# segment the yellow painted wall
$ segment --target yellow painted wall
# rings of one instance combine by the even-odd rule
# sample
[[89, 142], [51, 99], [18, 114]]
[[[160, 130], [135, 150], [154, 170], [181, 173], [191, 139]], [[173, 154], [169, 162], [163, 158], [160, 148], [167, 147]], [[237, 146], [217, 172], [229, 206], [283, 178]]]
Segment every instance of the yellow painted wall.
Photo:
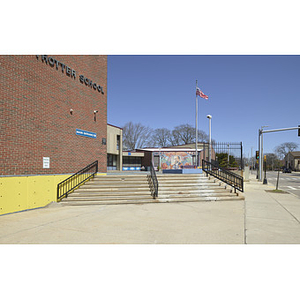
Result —
[[[0, 177], [0, 215], [15, 212], [36, 208], [43, 207], [49, 204], [49, 203], [57, 201], [57, 184], [64, 180], [70, 176], [70, 174], [65, 175], [58, 175], [36, 176], [8, 177]], [[106, 175], [106, 173], [99, 173], [96, 175]]]
[[71, 175], [50, 175], [48, 176], [33, 176], [11, 177], [0, 177], [0, 215], [3, 214], [14, 212], [46, 206], [48, 204], [56, 200], [57, 184], [65, 179]]

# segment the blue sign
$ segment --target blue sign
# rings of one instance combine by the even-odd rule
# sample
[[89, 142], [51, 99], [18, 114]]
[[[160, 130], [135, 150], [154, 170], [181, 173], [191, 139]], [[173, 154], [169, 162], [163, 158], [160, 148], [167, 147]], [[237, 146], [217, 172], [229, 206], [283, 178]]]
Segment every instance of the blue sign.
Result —
[[97, 138], [97, 134], [93, 132], [89, 132], [84, 130], [78, 129], [76, 129], [76, 135], [85, 136], [83, 137]]
[[141, 167], [123, 167], [123, 171], [140, 171], [141, 169]]

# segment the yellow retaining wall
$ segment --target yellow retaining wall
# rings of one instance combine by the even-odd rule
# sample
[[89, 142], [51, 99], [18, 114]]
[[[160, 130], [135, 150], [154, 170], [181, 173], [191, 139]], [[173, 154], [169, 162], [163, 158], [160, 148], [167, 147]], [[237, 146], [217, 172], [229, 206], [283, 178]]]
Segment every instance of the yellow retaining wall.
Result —
[[[8, 177], [0, 177], [0, 215], [15, 212], [36, 208], [43, 207], [49, 204], [49, 203], [57, 201], [57, 184], [70, 176], [70, 173], [65, 175], [58, 175], [36, 176]], [[104, 173], [99, 173], [96, 175], [107, 175]]]
[[[43, 207], [47, 205], [52, 202], [57, 202], [57, 184], [64, 180], [70, 176], [70, 174], [66, 174], [64, 175], [28, 176], [16, 177], [0, 177], [0, 215], [15, 212], [36, 208]], [[104, 173], [99, 173], [96, 175], [107, 175]]]
[[52, 202], [56, 200], [57, 184], [70, 176], [70, 175], [49, 175], [45, 176], [33, 176], [11, 177], [0, 177], [0, 215], [34, 208], [43, 207]]

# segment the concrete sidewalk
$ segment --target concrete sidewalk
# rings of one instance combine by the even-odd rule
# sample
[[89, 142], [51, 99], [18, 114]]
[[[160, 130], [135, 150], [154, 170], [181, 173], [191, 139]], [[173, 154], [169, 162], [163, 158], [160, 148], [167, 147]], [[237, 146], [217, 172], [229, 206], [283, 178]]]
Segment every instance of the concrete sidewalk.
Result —
[[160, 203], [137, 205], [133, 204], [123, 205], [108, 205], [72, 206], [68, 207], [54, 204], [47, 208], [7, 215], [0, 217], [0, 243], [53, 244], [71, 244], [75, 243], [94, 244], [174, 244], [221, 243], [240, 244], [244, 242], [244, 201], [230, 201], [228, 202], [167, 203]]
[[252, 176], [249, 182], [245, 183], [245, 201], [226, 201], [144, 204], [72, 206], [63, 206], [58, 203], [54, 203], [45, 208], [0, 216], [0, 244], [156, 244], [287, 244], [300, 243], [300, 198], [290, 194], [278, 194], [265, 192], [275, 187], [263, 185]]
[[296, 244], [300, 243], [300, 198], [290, 193], [274, 193], [269, 191], [275, 191], [275, 186], [271, 185], [264, 185], [260, 182], [257, 181], [255, 175], [251, 175], [249, 182], [245, 183], [245, 236], [245, 240], [247, 244]]

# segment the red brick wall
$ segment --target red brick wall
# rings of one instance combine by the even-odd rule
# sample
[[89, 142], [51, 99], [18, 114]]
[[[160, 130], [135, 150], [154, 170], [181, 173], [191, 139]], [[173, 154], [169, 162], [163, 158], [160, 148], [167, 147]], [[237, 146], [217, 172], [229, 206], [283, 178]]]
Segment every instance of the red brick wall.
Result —
[[[102, 138], [107, 138], [107, 56], [48, 55], [47, 63], [42, 61], [42, 57], [16, 55], [18, 56], [0, 56], [0, 175], [53, 174], [74, 173], [95, 160], [99, 160], [99, 172], [106, 172], [107, 157], [106, 150], [106, 145], [102, 145]], [[96, 139], [76, 135], [76, 128], [97, 133]], [[80, 82], [80, 74], [98, 84], [90, 86]], [[50, 157], [50, 169], [43, 169], [43, 157]], [[99, 110], [94, 121], [94, 110]], [[73, 114], [70, 114], [70, 109], [73, 109]]]

